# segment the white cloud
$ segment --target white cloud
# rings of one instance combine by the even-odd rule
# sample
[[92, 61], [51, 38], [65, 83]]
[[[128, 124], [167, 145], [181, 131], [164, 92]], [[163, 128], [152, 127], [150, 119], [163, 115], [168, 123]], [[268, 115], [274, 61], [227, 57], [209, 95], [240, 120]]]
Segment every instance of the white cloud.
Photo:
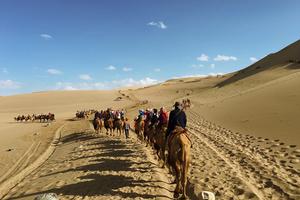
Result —
[[79, 78], [82, 80], [92, 80], [92, 77], [90, 75], [86, 74], [83, 74], [79, 75]]
[[107, 68], [104, 69], [109, 70], [111, 71], [116, 70], [116, 67], [112, 65], [108, 66]]
[[155, 26], [161, 29], [167, 29], [167, 27], [164, 22], [160, 21], [156, 22], [152, 21], [147, 24], [147, 25], [151, 26]]
[[39, 35], [41, 36], [39, 37], [41, 37], [46, 40], [49, 40], [53, 38], [51, 35], [44, 33]]
[[125, 67], [124, 66], [122, 70], [125, 72], [128, 72], [134, 70], [131, 68]]
[[211, 64], [210, 66], [213, 70], [215, 68], [215, 64]]
[[0, 80], [0, 88], [3, 89], [17, 89], [21, 87], [21, 84], [17, 82], [10, 80]]
[[187, 78], [201, 78], [210, 77], [214, 77], [224, 75], [224, 73], [210, 73], [208, 74], [196, 74], [190, 75], [178, 76], [172, 77], [172, 79], [176, 79]]
[[159, 68], [155, 68], [154, 71], [156, 72], [160, 72], [162, 70]]
[[209, 60], [209, 56], [208, 56], [205, 54], [201, 54], [198, 58], [197, 56], [197, 60], [202, 61], [208, 61]]
[[63, 73], [59, 70], [55, 69], [48, 69], [47, 72], [48, 73], [52, 75], [59, 75]]
[[252, 62], [257, 62], [258, 60], [258, 59], [254, 57], [250, 57], [249, 60]]
[[55, 88], [53, 89], [58, 90], [92, 90], [105, 89], [105, 84], [100, 82], [90, 83], [84, 82], [80, 83], [62, 82], [57, 82]]
[[205, 66], [202, 64], [194, 64], [193, 63], [192, 68], [197, 68], [195, 69], [199, 68], [203, 68]]
[[218, 55], [213, 59], [216, 61], [231, 61], [229, 60], [235, 61], [238, 59], [234, 56], [219, 55]]
[[83, 82], [79, 83], [65, 82], [57, 82], [54, 89], [57, 90], [105, 90], [123, 87], [145, 86], [151, 85], [159, 83], [159, 81], [148, 77], [146, 77], [146, 78], [138, 80], [136, 80], [132, 78], [123, 79], [119, 80], [115, 80], [108, 82]]
[[155, 79], [152, 79], [148, 77], [146, 77], [146, 78], [138, 80], [135, 80], [131, 78], [120, 80], [118, 80], [112, 81], [112, 84], [116, 87], [125, 87], [142, 86], [146, 86], [155, 84], [159, 83], [159, 81]]
[[67, 90], [71, 91], [78, 90], [78, 89], [70, 85], [66, 85], [63, 89], [63, 90]]

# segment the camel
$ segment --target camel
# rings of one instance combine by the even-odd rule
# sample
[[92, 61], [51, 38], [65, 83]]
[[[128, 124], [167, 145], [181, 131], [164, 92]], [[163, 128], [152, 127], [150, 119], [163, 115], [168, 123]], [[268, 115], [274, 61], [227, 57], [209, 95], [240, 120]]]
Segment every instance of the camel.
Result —
[[106, 134], [108, 135], [108, 130], [110, 133], [110, 135], [113, 135], [114, 123], [113, 119], [111, 118], [108, 112], [106, 112], [104, 116], [104, 126], [106, 130]]
[[188, 136], [186, 130], [180, 127], [176, 127], [175, 129], [169, 138], [168, 142], [169, 146], [169, 150], [168, 161], [169, 164], [175, 172], [176, 174], [176, 188], [174, 192], [174, 198], [178, 198], [180, 193], [182, 193], [182, 199], [186, 199], [187, 197], [186, 193], [187, 179], [187, 175], [190, 162], [191, 142], [191, 141]]
[[162, 160], [163, 162], [163, 168], [165, 165], [165, 147], [166, 135], [167, 127], [163, 125], [164, 126], [161, 126], [157, 127], [156, 132], [154, 136], [154, 146], [157, 151], [156, 153], [157, 153], [158, 158]]
[[124, 122], [120, 119], [115, 119], [113, 124], [113, 128], [114, 130], [117, 129], [117, 133], [118, 135], [118, 132], [120, 137], [123, 129], [124, 131]]
[[146, 146], [148, 146], [149, 143], [150, 145], [150, 136], [152, 135], [151, 132], [152, 131], [150, 125], [151, 124], [150, 120], [145, 120], [144, 127], [144, 133], [143, 131], [144, 137], [144, 141], [146, 142]]
[[158, 125], [154, 124], [156, 125], [151, 125], [148, 130], [147, 134], [148, 140], [148, 144], [150, 144], [150, 146], [154, 147], [154, 137], [156, 133], [156, 126]]
[[99, 134], [102, 130], [103, 127], [103, 123], [101, 119], [99, 118], [94, 119], [94, 123], [93, 121], [95, 132], [97, 132]]
[[104, 126], [107, 132], [105, 133], [108, 135], [110, 131], [110, 135], [113, 135], [113, 120], [111, 119], [106, 119], [108, 120], [104, 120]]
[[135, 122], [135, 133], [136, 133], [138, 137], [142, 137], [142, 135], [144, 131], [144, 120], [140, 119], [141, 120], [137, 119]]

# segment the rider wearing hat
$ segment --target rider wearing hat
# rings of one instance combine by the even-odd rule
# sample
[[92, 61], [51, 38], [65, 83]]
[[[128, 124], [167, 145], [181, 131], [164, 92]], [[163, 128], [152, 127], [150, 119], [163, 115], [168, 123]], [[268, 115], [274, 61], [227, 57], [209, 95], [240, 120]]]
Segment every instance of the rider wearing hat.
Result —
[[176, 126], [183, 127], [181, 128], [185, 129], [187, 122], [186, 114], [185, 113], [181, 108], [181, 106], [179, 102], [176, 102], [174, 105], [174, 111], [173, 109], [170, 113], [169, 120], [168, 124], [166, 137], [167, 137], [175, 130]]

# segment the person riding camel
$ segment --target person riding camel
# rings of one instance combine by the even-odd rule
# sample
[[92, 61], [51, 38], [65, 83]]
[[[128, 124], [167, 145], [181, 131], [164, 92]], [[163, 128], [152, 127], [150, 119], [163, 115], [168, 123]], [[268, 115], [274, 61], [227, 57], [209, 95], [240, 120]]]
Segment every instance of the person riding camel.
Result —
[[153, 109], [153, 113], [151, 117], [151, 123], [150, 127], [152, 127], [158, 123], [158, 113], [157, 109]]
[[121, 113], [117, 110], [115, 113], [115, 118], [116, 120], [120, 120], [121, 118]]
[[125, 120], [125, 112], [123, 108], [120, 112], [122, 122], [123, 121]]
[[159, 128], [166, 127], [168, 123], [168, 117], [167, 112], [166, 112], [164, 107], [161, 107], [160, 110], [160, 112], [158, 120], [159, 121], [158, 126]]
[[168, 124], [166, 137], [168, 138], [174, 131], [177, 128], [175, 127], [180, 127], [185, 130], [187, 122], [187, 118], [185, 113], [181, 108], [181, 106], [179, 102], [176, 102], [174, 105], [174, 111], [173, 109], [170, 113], [169, 120]]
[[151, 121], [152, 116], [152, 112], [151, 109], [146, 109], [145, 117], [145, 121]]
[[180, 103], [179, 102], [175, 102], [174, 106], [174, 110], [171, 111], [169, 117], [168, 128], [167, 126], [165, 145], [165, 149], [168, 149], [168, 155], [167, 162], [170, 163], [170, 159], [171, 145], [172, 140], [176, 135], [176, 133], [180, 132], [185, 130], [187, 122], [187, 118], [185, 113], [182, 108]]

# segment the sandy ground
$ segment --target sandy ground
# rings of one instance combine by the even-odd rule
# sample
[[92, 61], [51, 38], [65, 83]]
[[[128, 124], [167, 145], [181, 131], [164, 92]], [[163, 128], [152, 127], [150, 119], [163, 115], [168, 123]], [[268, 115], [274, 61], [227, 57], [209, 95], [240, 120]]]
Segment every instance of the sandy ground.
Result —
[[53, 155], [46, 162], [27, 178], [26, 178], [16, 187], [12, 189], [10, 193], [5, 199], [32, 199], [38, 194], [52, 192], [59, 194], [59, 199], [164, 199], [168, 199], [172, 196], [168, 182], [167, 176], [162, 169], [158, 167], [157, 163], [153, 158], [152, 153], [132, 135], [132, 139], [126, 140], [123, 135], [121, 138], [112, 138], [103, 133], [99, 135], [94, 134], [88, 121], [78, 121], [76, 122], [68, 122], [62, 132], [62, 138]]
[[[118, 91], [72, 91], [68, 92], [45, 92], [12, 96], [1, 97], [0, 104], [0, 133], [1, 137], [0, 144], [0, 183], [10, 178], [11, 176], [20, 172], [27, 166], [39, 157], [46, 149], [52, 141], [55, 130], [60, 126], [66, 122], [64, 121], [74, 117], [77, 110], [94, 109], [105, 109], [109, 107], [119, 108], [131, 104], [131, 102], [124, 97], [119, 101], [115, 101], [117, 97], [121, 96]], [[18, 123], [13, 120], [18, 114], [30, 114], [34, 113], [38, 114], [50, 112], [55, 113], [56, 117], [56, 122], [51, 124], [51, 123], [27, 122]]]

